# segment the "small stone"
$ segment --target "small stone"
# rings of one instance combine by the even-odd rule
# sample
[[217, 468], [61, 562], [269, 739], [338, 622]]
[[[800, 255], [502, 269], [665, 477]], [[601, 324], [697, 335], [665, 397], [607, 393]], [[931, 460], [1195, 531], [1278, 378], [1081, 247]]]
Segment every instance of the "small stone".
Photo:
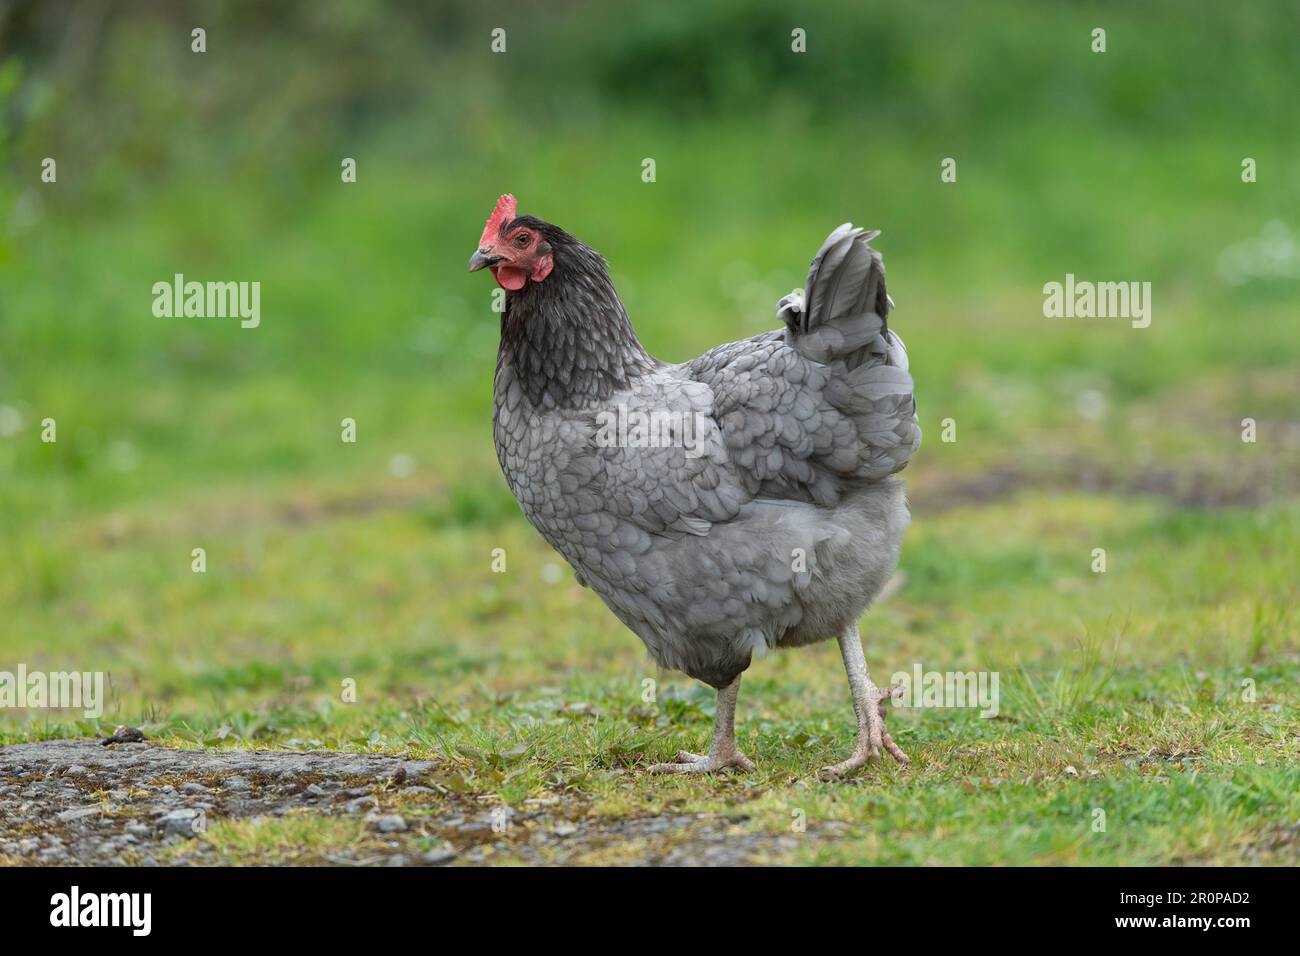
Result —
[[408, 860], [404, 855], [398, 854], [391, 857], [387, 860], [386, 865], [390, 867], [403, 867], [408, 865]]
[[309, 785], [304, 792], [308, 797], [322, 797], [327, 795], [326, 790], [317, 784]]
[[87, 769], [85, 766], [78, 764], [74, 764], [67, 767], [64, 771], [65, 775], [79, 774], [83, 774], [87, 773]]
[[347, 813], [359, 813], [370, 808], [377, 807], [378, 801], [372, 796], [364, 796], [350, 801], [344, 806]]
[[567, 821], [562, 821], [555, 824], [553, 831], [556, 836], [563, 837], [571, 836], [578, 831], [578, 827], [572, 823]]
[[382, 832], [387, 833], [402, 832], [407, 829], [407, 824], [402, 816], [394, 814], [378, 816], [374, 821], [375, 828]]
[[455, 859], [457, 855], [454, 850], [446, 848], [426, 852], [422, 858], [424, 863], [434, 866], [445, 865]]
[[127, 791], [119, 790], [112, 790], [107, 792], [109, 797], [113, 802], [123, 803], [130, 802], [130, 796]]
[[207, 787], [200, 783], [194, 782], [186, 782], [181, 785], [179, 789], [181, 793], [195, 795], [205, 795], [209, 792]]
[[246, 790], [250, 788], [250, 783], [246, 778], [236, 775], [225, 779], [222, 783], [223, 787], [228, 790]]
[[62, 822], [70, 821], [98, 814], [101, 808], [97, 805], [86, 807], [76, 808], [64, 811], [57, 815], [57, 819]]
[[197, 811], [192, 809], [177, 809], [169, 812], [159, 820], [159, 824], [164, 834], [180, 836], [187, 838], [193, 838], [196, 834], [194, 822], [199, 815]]

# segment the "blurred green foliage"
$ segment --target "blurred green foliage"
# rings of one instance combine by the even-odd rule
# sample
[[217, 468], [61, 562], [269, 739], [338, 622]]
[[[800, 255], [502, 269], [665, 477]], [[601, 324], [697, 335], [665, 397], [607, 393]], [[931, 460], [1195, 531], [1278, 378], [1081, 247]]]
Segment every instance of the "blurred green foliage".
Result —
[[[464, 273], [464, 258], [496, 194], [512, 189], [526, 210], [562, 224], [604, 253], [643, 339], [670, 361], [772, 326], [772, 303], [796, 283], [825, 231], [847, 218], [882, 228], [897, 327], [911, 346], [927, 444], [913, 478], [1010, 468], [1048, 478], [1088, 468], [1105, 484], [1170, 485], [1163, 476], [1131, 477], [1156, 463], [1278, 492], [1294, 489], [1285, 422], [1298, 416], [1294, 383], [1296, 274], [1233, 276], [1222, 264], [1233, 248], [1250, 258], [1270, 228], [1293, 238], [1300, 201], [1296, 123], [1287, 121], [1297, 64], [1294, 4], [1208, 5], [722, 3], [484, 5], [472, 3], [18, 3], [0, 15], [0, 429], [0, 526], [14, 533], [44, 518], [235, 483], [335, 474], [346, 484], [409, 454], [425, 480], [452, 487], [496, 479], [486, 426], [496, 330], [487, 281]], [[1155, 283], [1153, 328], [1042, 319], [1040, 285], [1066, 273]], [[179, 271], [192, 278], [260, 280], [265, 321], [253, 332], [226, 321], [153, 318], [149, 288]], [[1243, 452], [1237, 431], [1248, 413], [1274, 438], [1242, 467], [1214, 463]], [[482, 521], [477, 493], [456, 492], [434, 520]], [[942, 420], [959, 412], [964, 442], [933, 441]], [[357, 446], [337, 445], [338, 422], [347, 415], [361, 422]], [[34, 440], [46, 415], [61, 423], [57, 445]], [[1259, 162], [1260, 182], [1242, 184], [1238, 166], [1247, 154]], [[959, 182], [941, 183], [939, 161], [957, 158]], [[58, 159], [58, 183], [39, 182], [45, 156]], [[357, 159], [358, 182], [340, 182], [341, 158]], [[806, 29], [808, 53], [790, 52], [793, 28]], [[207, 53], [190, 52], [193, 27], [206, 29]], [[1107, 29], [1107, 53], [1091, 53], [1091, 31]], [[657, 182], [641, 182], [643, 158], [656, 159]], [[506, 53], [490, 50], [493, 28], [506, 29]]]
[[[606, 254], [635, 323], [653, 352], [677, 360], [772, 325], [772, 302], [796, 283], [822, 235], [846, 217], [882, 229], [898, 328], [911, 345], [926, 434], [960, 408], [964, 445], [927, 444], [918, 475], [1007, 466], [1049, 476], [1087, 459], [1112, 477], [1162, 460], [1184, 469], [1241, 449], [1235, 432], [1248, 412], [1274, 430], [1294, 415], [1296, 273], [1235, 275], [1222, 264], [1256, 259], [1264, 235], [1292, 251], [1300, 193], [1296, 123], [1288, 121], [1297, 63], [1294, 4], [988, 4], [720, 3], [703, 4], [249, 3], [13, 3], [0, 16], [0, 403], [4, 525], [220, 482], [382, 469], [393, 454], [414, 454], [424, 475], [453, 485], [495, 473], [485, 431], [496, 329], [486, 281], [464, 273], [465, 254], [496, 194], [512, 189], [525, 209], [563, 225]], [[1043, 320], [1039, 288], [1066, 273], [1155, 283], [1154, 327]], [[154, 319], [148, 289], [174, 275], [262, 281], [265, 322], [253, 332], [219, 320]], [[1294, 444], [1274, 442], [1249, 465], [1270, 491], [1295, 485], [1277, 474]], [[361, 420], [364, 440], [342, 457], [332, 438], [345, 414]], [[31, 440], [45, 415], [62, 423], [57, 446]], [[1242, 156], [1258, 160], [1259, 183], [1239, 181]], [[939, 182], [939, 161], [957, 158], [959, 182]], [[39, 182], [43, 158], [58, 159], [58, 183]], [[358, 182], [340, 182], [341, 158], [357, 159]], [[207, 53], [190, 52], [190, 30], [206, 29]], [[1107, 29], [1107, 53], [1091, 52], [1091, 30]], [[793, 28], [807, 31], [807, 54], [790, 52]], [[507, 30], [507, 52], [491, 52], [493, 28]], [[657, 182], [640, 181], [643, 158], [656, 159]]]

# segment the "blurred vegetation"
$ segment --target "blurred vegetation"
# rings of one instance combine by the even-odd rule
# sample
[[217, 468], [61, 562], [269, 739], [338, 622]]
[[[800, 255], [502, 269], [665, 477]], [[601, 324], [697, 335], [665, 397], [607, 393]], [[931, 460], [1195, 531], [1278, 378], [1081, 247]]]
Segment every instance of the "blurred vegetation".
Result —
[[[84, 666], [113, 673], [114, 720], [142, 720], [171, 743], [283, 743], [310, 735], [331, 745], [425, 752], [532, 747], [535, 767], [504, 791], [486, 778], [469, 791], [512, 801], [586, 761], [599, 771], [589, 799], [623, 813], [616, 770], [671, 753], [704, 710], [645, 720], [637, 692], [647, 666], [637, 641], [571, 580], [522, 520], [499, 480], [488, 427], [497, 326], [484, 276], [465, 274], [465, 260], [498, 193], [601, 250], [646, 346], [669, 361], [772, 327], [775, 299], [799, 283], [821, 238], [845, 218], [881, 229], [898, 329], [910, 348], [926, 443], [907, 473], [916, 514], [898, 595], [864, 624], [872, 665], [887, 672], [910, 661], [999, 670], [1068, 700], [1077, 640], [1130, 620], [1117, 675], [1073, 715], [1028, 705], [1006, 722], [922, 713], [904, 731], [925, 771], [890, 812], [903, 838], [895, 849], [851, 841], [835, 859], [929, 862], [949, 844], [964, 862], [1253, 861], [1263, 828], [1295, 816], [1293, 761], [1300, 654], [1294, 587], [1300, 459], [1297, 308], [1300, 148], [1293, 103], [1300, 72], [1300, 9], [1293, 2], [896, 4], [775, 0], [614, 4], [0, 2], [0, 666]], [[757, 786], [779, 803], [788, 777], [844, 751], [852, 728], [833, 645], [758, 663], [741, 698], [742, 741], [773, 761]], [[1221, 817], [1177, 825], [1079, 849], [1052, 774], [1087, 757], [1138, 817], [1151, 813], [1140, 741], [1167, 742], [1171, 773], [1200, 772], [1221, 787], [1194, 807]], [[1041, 285], [1065, 276], [1154, 283], [1154, 323], [1043, 319]], [[261, 281], [263, 323], [153, 317], [151, 285], [180, 271], [189, 278]], [[954, 819], [951, 791], [985, 780], [1036, 776], [1006, 818], [1013, 830], [1044, 807], [1059, 815], [1036, 842], [998, 856], [989, 815]], [[89, 730], [44, 714], [0, 714], [0, 741]], [[690, 810], [745, 798], [705, 782], [644, 784]], [[591, 701], [609, 719], [588, 735], [546, 717], [557, 699]], [[350, 711], [335, 700], [339, 673], [369, 689]], [[867, 786], [832, 812], [860, 819], [879, 790]], [[1261, 709], [1239, 705], [1235, 691], [1245, 675], [1261, 681]], [[1087, 574], [1090, 549], [1105, 545], [1112, 570]], [[190, 574], [190, 549], [207, 546], [210, 572]], [[510, 552], [510, 574], [488, 572], [493, 547]], [[357, 445], [338, 441], [343, 417], [358, 421]], [[958, 182], [939, 181], [942, 158], [958, 159]], [[44, 417], [58, 420], [58, 443], [38, 440]], [[58, 160], [58, 183], [39, 181], [44, 157]], [[342, 158], [357, 159], [357, 183], [340, 182]], [[1258, 161], [1258, 183], [1240, 181], [1242, 158]], [[793, 28], [807, 30], [807, 54], [790, 52]], [[1240, 441], [1244, 417], [1258, 421], [1258, 443]], [[1107, 53], [1090, 52], [1093, 28], [1107, 29]], [[207, 53], [190, 52], [192, 28], [206, 29]], [[957, 420], [957, 442], [938, 440], [945, 418]], [[504, 56], [489, 48], [496, 27], [508, 31]], [[656, 159], [657, 182], [641, 182], [643, 158]]]

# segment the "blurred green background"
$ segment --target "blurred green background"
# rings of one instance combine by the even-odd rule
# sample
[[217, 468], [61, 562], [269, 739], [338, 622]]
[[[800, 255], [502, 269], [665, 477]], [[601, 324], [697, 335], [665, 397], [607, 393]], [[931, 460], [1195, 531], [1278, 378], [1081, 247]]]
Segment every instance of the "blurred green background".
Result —
[[[0, 666], [109, 671], [114, 699], [101, 725], [139, 721], [164, 740], [434, 750], [465, 765], [469, 790], [512, 801], [545, 788], [556, 767], [586, 766], [615, 794], [614, 777], [705, 733], [712, 696], [658, 674], [693, 710], [642, 712], [643, 651], [526, 526], [498, 475], [489, 428], [497, 324], [489, 281], [464, 266], [498, 193], [514, 191], [522, 211], [556, 222], [603, 253], [646, 347], [671, 362], [773, 326], [775, 300], [798, 284], [825, 233], [846, 219], [881, 230], [897, 329], [909, 345], [925, 444], [906, 474], [915, 514], [897, 594], [863, 624], [872, 666], [1022, 670], [1026, 688], [1085, 682], [1078, 641], [1112, 647], [1115, 676], [1095, 693], [1009, 708], [1008, 722], [910, 714], [899, 742], [937, 775], [909, 778], [933, 795], [959, 781], [1091, 763], [1143, 795], [1133, 755], [1168, 734], [1167, 765], [1220, 775], [1223, 802], [1202, 809], [1215, 824], [1102, 849], [1049, 826], [1017, 851], [993, 849], [986, 815], [945, 851], [964, 861], [1171, 861], [1192, 842], [1203, 859], [1242, 860], [1263, 830], [1296, 818], [1297, 533], [1300, 529], [1300, 392], [1298, 300], [1300, 9], [1295, 4], [719, 2], [489, 4], [0, 2]], [[852, 741], [842, 674], [833, 644], [759, 663], [741, 698], [741, 741], [778, 776], [834, 760]], [[261, 281], [261, 327], [244, 331], [234, 319], [154, 318], [151, 287], [180, 271], [193, 280]], [[1042, 285], [1065, 277], [1153, 283], [1153, 322], [1044, 319]], [[935, 822], [898, 804], [903, 850], [847, 843], [844, 860], [928, 861]], [[0, 712], [0, 742], [99, 730], [64, 713]], [[533, 765], [505, 789], [465, 753], [507, 752], [522, 741]], [[575, 699], [599, 709], [586, 736], [550, 735]], [[1034, 783], [1024, 794], [1030, 818], [1060, 797]], [[706, 782], [657, 781], [650, 786], [718, 799]], [[338, 703], [341, 677], [359, 680], [359, 704]], [[510, 573], [490, 573], [491, 548], [508, 549]], [[1260, 699], [1241, 705], [1239, 683], [1257, 680]], [[340, 420], [356, 419], [358, 442], [340, 442]], [[1095, 547], [1108, 549], [1107, 574], [1090, 572]], [[194, 547], [207, 549], [207, 574], [189, 570]], [[191, 53], [192, 28], [206, 29], [207, 53]], [[57, 420], [57, 443], [39, 441], [45, 417]], [[57, 160], [57, 183], [40, 181], [43, 158]], [[940, 181], [943, 158], [957, 159], [957, 182]], [[343, 158], [356, 159], [357, 182], [340, 181]], [[1243, 158], [1257, 161], [1258, 182], [1242, 183]], [[982, 758], [1031, 762], [994, 773]], [[807, 53], [791, 52], [793, 28], [806, 30]], [[506, 53], [491, 52], [492, 29], [506, 29]], [[1258, 441], [1242, 443], [1242, 419], [1257, 421]], [[1106, 29], [1106, 53], [1091, 52], [1093, 28]]]

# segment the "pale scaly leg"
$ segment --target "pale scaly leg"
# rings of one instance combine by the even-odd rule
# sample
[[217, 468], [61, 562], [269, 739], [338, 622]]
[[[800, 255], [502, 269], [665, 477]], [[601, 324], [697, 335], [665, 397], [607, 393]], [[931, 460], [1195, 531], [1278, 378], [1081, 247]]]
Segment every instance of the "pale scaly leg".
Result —
[[710, 752], [705, 755], [694, 754], [687, 751], [679, 751], [676, 762], [652, 765], [648, 770], [652, 773], [708, 773], [730, 768], [751, 771], [755, 769], [754, 763], [736, 748], [734, 726], [736, 704], [740, 679], [738, 675], [727, 687], [718, 690], [714, 734]]
[[882, 691], [871, 681], [856, 625], [852, 625], [838, 639], [848, 678], [858, 725], [857, 743], [853, 754], [846, 760], [821, 770], [823, 777], [835, 778], [861, 767], [872, 757], [879, 756], [882, 747], [903, 765], [909, 763], [909, 759], [894, 742], [885, 728], [885, 701], [902, 693], [899, 688], [890, 687]]

